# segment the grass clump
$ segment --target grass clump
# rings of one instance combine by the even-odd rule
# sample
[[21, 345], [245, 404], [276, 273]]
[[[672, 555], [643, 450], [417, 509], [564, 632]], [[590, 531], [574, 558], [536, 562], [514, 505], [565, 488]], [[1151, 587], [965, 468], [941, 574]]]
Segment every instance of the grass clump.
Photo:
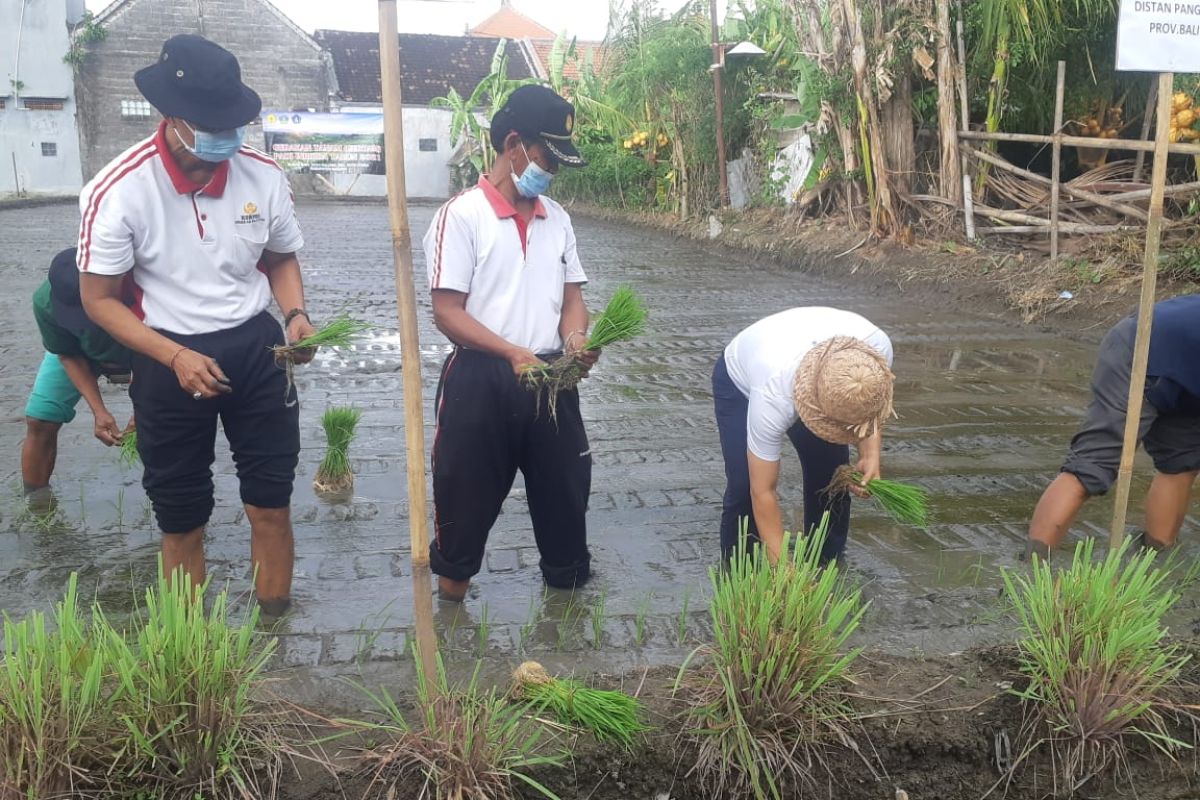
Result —
[[354, 484], [354, 476], [350, 466], [348, 452], [362, 414], [360, 410], [350, 407], [331, 407], [322, 415], [322, 422], [327, 442], [326, 452], [318, 468], [314, 481], [314, 487], [318, 492], [341, 493], [350, 491]]
[[1130, 553], [1131, 544], [1109, 551], [1102, 560], [1095, 560], [1095, 538], [1078, 543], [1070, 567], [1053, 574], [1049, 563], [1036, 559], [1028, 576], [1010, 571], [1003, 572], [1004, 590], [1016, 613], [1022, 635], [1018, 642], [1020, 670], [1029, 679], [1026, 688], [1015, 691], [1031, 713], [1028, 755], [1043, 745], [1051, 747], [1057, 779], [1070, 794], [1107, 768], [1124, 763], [1128, 743], [1139, 741], [1170, 757], [1188, 745], [1170, 735], [1163, 714], [1168, 707], [1165, 696], [1190, 658], [1167, 641], [1168, 630], [1161, 620], [1180, 598], [1168, 584], [1169, 570], [1154, 567], [1155, 552]]
[[540, 709], [550, 710], [559, 723], [587, 730], [600, 742], [613, 742], [632, 752], [639, 735], [649, 729], [640, 722], [641, 702], [623, 692], [590, 688], [576, 681], [552, 678], [538, 662], [528, 661], [521, 664], [513, 674], [514, 694], [518, 697], [531, 701]]
[[[920, 487], [902, 482], [884, 479], [872, 479], [865, 487], [870, 496], [875, 499], [882, 509], [897, 522], [927, 529], [929, 522], [928, 496], [926, 491]], [[850, 465], [844, 465], [837, 470], [832, 482], [826, 491], [834, 494], [849, 492], [851, 487], [862, 486], [863, 474], [855, 470]]]
[[[367, 794], [379, 788], [383, 796], [431, 798], [438, 800], [518, 800], [532, 791], [549, 800], [560, 800], [555, 794], [529, 774], [534, 768], [564, 764], [564, 752], [548, 750], [553, 736], [545, 725], [532, 717], [532, 703], [512, 703], [493, 688], [486, 691], [479, 687], [479, 664], [465, 689], [451, 691], [439, 658], [439, 690], [434, 696], [422, 672], [418, 671], [419, 714], [416, 726], [409, 723], [393, 697], [385, 690], [375, 693], [362, 689], [383, 714], [383, 722], [372, 724], [353, 722], [351, 726], [384, 741], [364, 753], [365, 768], [372, 781]], [[424, 782], [418, 795], [404, 794], [413, 779]]]
[[786, 536], [776, 565], [770, 564], [761, 548], [752, 548], [745, 539], [725, 566], [709, 571], [713, 594], [710, 605], [715, 641], [695, 652], [707, 656], [707, 666], [690, 675], [685, 662], [675, 686], [687, 688], [688, 711], [682, 725], [682, 736], [696, 748], [696, 762], [690, 771], [714, 797], [773, 799], [818, 788], [820, 771], [831, 781], [841, 772], [828, 762], [832, 750], [841, 745], [850, 746], [850, 708], [841, 691], [859, 649], [846, 650], [846, 641], [859, 626], [866, 608], [859, 590], [851, 588], [835, 564], [821, 568], [821, 552], [829, 515], [808, 538]]
[[[603, 311], [595, 319], [590, 336], [582, 347], [582, 351], [597, 351], [619, 342], [632, 340], [645, 332], [648, 313], [643, 302], [633, 289], [626, 285], [618, 288]], [[575, 355], [566, 354], [551, 363], [528, 367], [522, 379], [525, 385], [539, 394], [539, 401], [544, 398], [552, 418], [556, 418], [557, 397], [560, 392], [575, 389], [586, 373]]]
[[137, 433], [136, 429], [132, 429], [123, 434], [118, 444], [118, 461], [123, 467], [130, 468], [136, 467], [141, 461], [137, 445]]

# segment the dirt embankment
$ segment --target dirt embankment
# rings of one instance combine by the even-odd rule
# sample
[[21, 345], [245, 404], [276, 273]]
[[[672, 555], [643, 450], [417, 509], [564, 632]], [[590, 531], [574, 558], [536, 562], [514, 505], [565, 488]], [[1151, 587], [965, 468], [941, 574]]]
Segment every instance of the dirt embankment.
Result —
[[[1126, 796], [1170, 800], [1198, 797], [1200, 766], [1193, 752], [1184, 751], [1176, 761], [1133, 741], [1122, 764], [1070, 792], [1057, 777], [1052, 751], [1043, 747], [1022, 758], [1035, 739], [1019, 701], [1009, 690], [1022, 684], [1011, 649], [990, 649], [931, 659], [868, 655], [861, 657], [850, 698], [859, 720], [847, 727], [851, 746], [831, 745], [823, 764], [812, 767], [817, 790], [792, 787], [784, 794], [787, 800], [890, 800], [907, 795], [910, 800], [981, 800], [986, 797], [1037, 800]], [[572, 744], [573, 759], [563, 767], [539, 767], [531, 775], [565, 800], [718, 800], [689, 773], [693, 753], [682, 738], [681, 703], [673, 694], [676, 673], [669, 668], [596, 682], [607, 687], [638, 688], [655, 730], [634, 754], [599, 747], [584, 737]], [[417, 798], [422, 784], [415, 779], [389, 795], [387, 786], [372, 786], [368, 777], [346, 773], [337, 779], [327, 774], [311, 774], [286, 786], [285, 800]], [[1194, 742], [1197, 734], [1189, 718], [1168, 719], [1169, 732], [1183, 741]], [[1178, 702], [1195, 705], [1200, 694], [1188, 689]], [[1195, 667], [1186, 680], [1193, 686], [1200, 673]], [[1010, 777], [1004, 773], [1014, 763], [1019, 765]], [[526, 798], [541, 796], [527, 790]]]
[[[739, 252], [772, 259], [795, 269], [833, 276], [850, 276], [883, 288], [891, 287], [976, 305], [985, 303], [996, 308], [1020, 313], [1024, 320], [1069, 329], [1108, 325], [1135, 309], [1140, 289], [1143, 240], [1141, 233], [1064, 239], [1063, 253], [1057, 263], [1050, 262], [1043, 246], [1033, 243], [1026, 247], [1007, 246], [993, 239], [968, 244], [957, 237], [916, 239], [912, 244], [873, 240], [866, 232], [841, 219], [803, 220], [781, 210], [726, 211], [709, 218], [681, 222], [673, 214], [624, 212], [578, 202], [570, 206], [573, 214], [657, 229], [694, 240], [710, 242], [730, 248], [732, 258]], [[1161, 298], [1200, 291], [1200, 272], [1197, 280], [1187, 280], [1160, 274], [1157, 291]]]

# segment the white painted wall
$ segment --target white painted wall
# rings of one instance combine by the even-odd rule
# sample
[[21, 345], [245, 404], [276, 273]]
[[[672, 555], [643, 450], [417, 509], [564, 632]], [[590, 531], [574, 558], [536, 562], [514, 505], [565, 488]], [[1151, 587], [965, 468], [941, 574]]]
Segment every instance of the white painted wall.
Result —
[[[409, 198], [446, 199], [450, 193], [450, 170], [448, 161], [452, 154], [450, 138], [451, 111], [420, 106], [403, 107], [403, 115], [406, 191]], [[355, 196], [386, 196], [386, 175], [335, 175], [329, 177], [337, 192]], [[339, 110], [343, 113], [382, 113], [380, 106], [344, 106]], [[435, 151], [422, 151], [419, 144], [422, 139], [435, 141]]]
[[[72, 68], [61, 60], [69, 49], [68, 6], [76, 13], [78, 4], [68, 0], [0, 0], [0, 97], [5, 103], [0, 112], [0, 193], [23, 192], [53, 194], [71, 194], [79, 192], [82, 182]], [[24, 97], [55, 99], [63, 103], [62, 110], [45, 111], [25, 108]], [[55, 155], [43, 155], [43, 143], [54, 144]], [[17, 92], [16, 81], [23, 84]]]

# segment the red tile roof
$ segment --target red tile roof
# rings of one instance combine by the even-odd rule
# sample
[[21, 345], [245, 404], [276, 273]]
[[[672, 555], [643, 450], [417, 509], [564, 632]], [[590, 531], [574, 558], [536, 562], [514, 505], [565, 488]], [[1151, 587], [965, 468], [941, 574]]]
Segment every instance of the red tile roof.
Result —
[[500, 9], [469, 31], [470, 36], [518, 39], [526, 38], [535, 39], [554, 39], [556, 33], [504, 3]]
[[[606, 64], [606, 52], [602, 42], [594, 42], [576, 41], [574, 55], [566, 60], [563, 70], [565, 79], [576, 80], [580, 77], [581, 71], [588, 63], [590, 58], [591, 69], [597, 74], [601, 74]], [[550, 58], [556, 39], [535, 39], [530, 42], [545, 73], [549, 76], [550, 68]], [[569, 48], [569, 42], [565, 42], [563, 46]]]

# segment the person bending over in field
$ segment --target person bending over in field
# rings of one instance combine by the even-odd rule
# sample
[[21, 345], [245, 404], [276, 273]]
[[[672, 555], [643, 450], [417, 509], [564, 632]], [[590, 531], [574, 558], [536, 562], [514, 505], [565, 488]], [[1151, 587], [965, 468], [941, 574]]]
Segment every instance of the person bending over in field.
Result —
[[22, 481], [26, 500], [33, 509], [48, 512], [53, 500], [49, 485], [56, 463], [59, 433], [63, 425], [73, 421], [79, 400], [85, 400], [94, 417], [94, 434], [106, 447], [118, 444], [124, 432], [133, 428], [132, 418], [123, 432], [101, 396], [98, 378], [103, 374], [111, 383], [127, 383], [130, 375], [130, 352], [89, 319], [82, 307], [76, 258], [77, 249], [72, 247], [57, 254], [52, 260], [48, 276], [33, 294], [33, 312], [45, 352], [25, 409], [27, 431], [21, 454]]
[[727, 559], [738, 546], [740, 528], [745, 520], [750, 538], [762, 542], [771, 561], [778, 557], [785, 532], [777, 492], [783, 443], [789, 439], [799, 456], [803, 474], [804, 526], [811, 531], [829, 511], [830, 521], [822, 553], [824, 563], [842, 555], [849, 529], [849, 495], [826, 491], [839, 467], [849, 462], [849, 444], [857, 444], [862, 484], [879, 477], [883, 423], [892, 414], [893, 376], [890, 367], [894, 355], [889, 337], [870, 321], [852, 312], [826, 307], [799, 307], [765, 317], [735, 336], [715, 365], [712, 376], [715, 411], [727, 480], [722, 509], [720, 532], [722, 553]]
[[[1169, 299], [1155, 304], [1144, 400], [1136, 439], [1152, 458], [1156, 469], [1146, 500], [1145, 531], [1139, 534], [1139, 545], [1158, 551], [1174, 546], [1189, 506], [1191, 491], [1200, 467], [1200, 294]], [[1034, 511], [1024, 557], [1036, 554], [1045, 559], [1061, 543], [1079, 510], [1089, 498], [1105, 494], [1116, 480], [1122, 451], [1137, 322], [1136, 314], [1114, 325], [1102, 341], [1091, 382], [1092, 397], [1082, 426], [1073, 438], [1067, 458], [1059, 474], [1042, 495]]]

